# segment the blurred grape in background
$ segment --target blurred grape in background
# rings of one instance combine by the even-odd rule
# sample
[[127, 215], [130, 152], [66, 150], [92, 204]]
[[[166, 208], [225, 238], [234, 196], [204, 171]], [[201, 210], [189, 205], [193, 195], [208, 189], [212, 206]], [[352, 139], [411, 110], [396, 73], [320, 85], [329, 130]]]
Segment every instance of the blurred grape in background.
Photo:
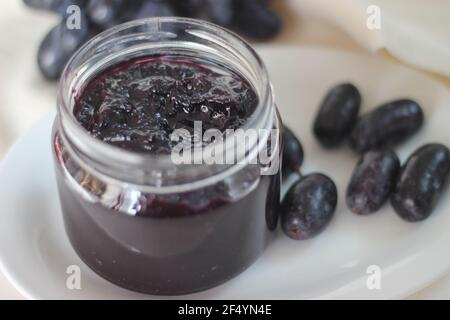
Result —
[[[207, 20], [237, 32], [245, 37], [256, 40], [266, 40], [275, 36], [281, 29], [281, 18], [270, 9], [270, 0], [22, 0], [26, 5], [31, 8], [49, 11], [61, 16], [61, 21], [45, 35], [39, 47], [37, 59], [39, 68], [45, 79], [54, 80], [58, 79], [66, 63], [79, 47], [91, 38], [100, 32], [121, 23], [136, 19], [158, 16], [180, 16]], [[68, 29], [66, 23], [68, 16], [67, 7], [75, 5], [81, 9], [80, 14], [81, 22], [80, 29]]]

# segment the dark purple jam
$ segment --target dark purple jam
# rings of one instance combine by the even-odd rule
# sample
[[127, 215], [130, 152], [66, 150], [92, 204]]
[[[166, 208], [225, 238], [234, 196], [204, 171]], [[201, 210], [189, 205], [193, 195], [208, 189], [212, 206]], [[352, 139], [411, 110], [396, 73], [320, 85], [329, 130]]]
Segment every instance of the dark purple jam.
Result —
[[[145, 293], [170, 295], [196, 292], [218, 285], [239, 274], [253, 263], [263, 251], [277, 223], [278, 207], [280, 200], [280, 175], [260, 175], [259, 165], [248, 165], [222, 180], [199, 189], [169, 194], [152, 194], [126, 188], [120, 189], [94, 176], [83, 168], [64, 145], [56, 129], [54, 140], [57, 179], [66, 230], [73, 247], [84, 262], [105, 279], [126, 288]], [[250, 84], [234, 73], [180, 59], [159, 57], [137, 59], [114, 66], [93, 79], [77, 97], [74, 113], [79, 122], [95, 137], [103, 141], [128, 150], [165, 154], [171, 151], [170, 133], [177, 128], [193, 129], [193, 121], [202, 120], [204, 129], [213, 128], [222, 130], [240, 127], [253, 113], [259, 101]]]
[[213, 128], [223, 132], [227, 129], [238, 129], [252, 115], [258, 103], [257, 96], [249, 83], [237, 74], [227, 70], [215, 68], [208, 65], [195, 64], [185, 59], [164, 56], [138, 58], [108, 69], [91, 81], [76, 100], [74, 114], [78, 121], [95, 137], [107, 143], [138, 152], [149, 152], [158, 154], [169, 153], [177, 142], [171, 141], [170, 134], [176, 129], [187, 129], [192, 135], [194, 132], [194, 121], [201, 121], [203, 131]]

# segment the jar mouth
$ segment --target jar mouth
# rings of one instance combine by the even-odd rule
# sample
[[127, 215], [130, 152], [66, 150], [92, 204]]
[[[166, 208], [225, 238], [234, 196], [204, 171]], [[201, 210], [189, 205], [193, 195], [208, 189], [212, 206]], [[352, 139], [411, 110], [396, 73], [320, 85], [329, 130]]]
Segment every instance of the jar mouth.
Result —
[[[73, 113], [76, 96], [90, 80], [106, 68], [121, 61], [126, 57], [136, 57], [177, 51], [181, 55], [198, 54], [231, 66], [234, 69], [238, 69], [254, 88], [258, 96], [258, 104], [253, 113], [240, 128], [244, 130], [251, 128], [271, 128], [274, 116], [272, 91], [265, 65], [251, 46], [239, 36], [221, 27], [211, 23], [194, 19], [174, 17], [156, 17], [132, 21], [116, 26], [101, 33], [90, 40], [75, 53], [66, 66], [59, 83], [58, 98], [58, 115], [61, 127], [61, 137], [66, 146], [100, 173], [108, 175], [121, 170], [135, 171], [136, 177], [131, 181], [147, 184], [149, 179], [158, 184], [158, 174], [175, 166], [169, 154], [138, 153], [109, 144], [94, 137], [80, 124]], [[211, 175], [211, 168], [204, 169], [204, 165], [189, 165], [184, 167], [181, 173], [188, 180], [194, 176], [198, 177], [203, 168], [206, 175]], [[228, 165], [216, 166], [214, 174], [230, 169]], [[110, 169], [105, 172], [103, 164], [107, 164]], [[151, 173], [152, 177], [142, 175], [142, 172]]]

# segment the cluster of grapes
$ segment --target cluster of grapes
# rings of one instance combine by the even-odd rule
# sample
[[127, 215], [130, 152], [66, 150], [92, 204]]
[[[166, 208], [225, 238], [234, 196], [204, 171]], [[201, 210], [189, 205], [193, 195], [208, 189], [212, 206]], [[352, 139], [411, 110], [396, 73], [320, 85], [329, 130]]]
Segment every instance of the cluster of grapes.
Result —
[[[269, 0], [22, 0], [26, 5], [33, 8], [50, 11], [60, 15], [62, 19], [60, 23], [48, 32], [40, 45], [38, 52], [38, 66], [44, 77], [50, 80], [58, 79], [66, 63], [79, 47], [96, 34], [115, 25], [131, 20], [155, 16], [178, 16], [189, 17], [207, 20], [238, 32], [247, 37], [260, 40], [267, 39], [277, 34], [281, 28], [281, 20], [274, 12], [269, 9]], [[67, 8], [74, 5], [81, 9], [80, 28], [67, 28], [66, 21], [69, 14]]]

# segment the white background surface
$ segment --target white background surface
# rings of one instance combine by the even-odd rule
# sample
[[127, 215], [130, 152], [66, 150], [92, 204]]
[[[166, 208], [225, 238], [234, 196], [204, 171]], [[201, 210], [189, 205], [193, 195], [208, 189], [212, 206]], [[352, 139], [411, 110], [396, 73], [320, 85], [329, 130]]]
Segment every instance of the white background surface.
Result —
[[[47, 31], [58, 21], [51, 15], [29, 10], [23, 6], [20, 0], [11, 0], [0, 2], [0, 149], [0, 154], [4, 154], [16, 138], [47, 112], [54, 108], [54, 95], [56, 91], [55, 85], [46, 83], [41, 79], [36, 67], [35, 56], [40, 41]], [[343, 32], [339, 30], [332, 24], [309, 14], [310, 10], [307, 6], [302, 7], [301, 1], [288, 0], [289, 9], [283, 8], [286, 26], [282, 35], [275, 41], [274, 45], [284, 43], [294, 44], [321, 45], [330, 46], [370, 54]], [[446, 277], [435, 285], [413, 296], [415, 298], [450, 298], [450, 278]], [[5, 299], [22, 298], [0, 274], [0, 298]], [[444, 84], [448, 85], [448, 79], [439, 78]], [[385, 58], [393, 60], [384, 54]]]

